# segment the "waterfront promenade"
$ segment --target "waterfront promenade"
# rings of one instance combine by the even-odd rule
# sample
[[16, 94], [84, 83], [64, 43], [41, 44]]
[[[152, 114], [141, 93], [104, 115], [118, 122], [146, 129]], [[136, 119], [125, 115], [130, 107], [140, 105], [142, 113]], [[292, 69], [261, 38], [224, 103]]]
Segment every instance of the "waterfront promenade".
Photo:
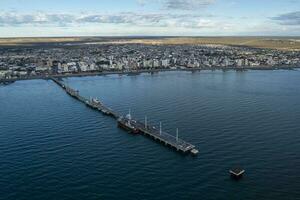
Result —
[[42, 79], [49, 80], [51, 76], [52, 77], [59, 78], [75, 77], [94, 76], [101, 76], [117, 74], [122, 75], [137, 75], [143, 73], [155, 73], [173, 71], [184, 71], [191, 72], [205, 70], [221, 70], [225, 71], [232, 70], [238, 71], [255, 70], [290, 70], [299, 69], [300, 67], [300, 66], [297, 65], [293, 66], [286, 66], [282, 65], [284, 66], [267, 66], [245, 67], [211, 67], [189, 68], [178, 68], [174, 69], [168, 68], [159, 69], [161, 68], [155, 69], [143, 69], [127, 71], [121, 70], [110, 71], [92, 72], [69, 73], [63, 74], [50, 74], [31, 76], [20, 77], [16, 78], [4, 79], [0, 79], [0, 84], [8, 84], [12, 83], [16, 81], [29, 80]]

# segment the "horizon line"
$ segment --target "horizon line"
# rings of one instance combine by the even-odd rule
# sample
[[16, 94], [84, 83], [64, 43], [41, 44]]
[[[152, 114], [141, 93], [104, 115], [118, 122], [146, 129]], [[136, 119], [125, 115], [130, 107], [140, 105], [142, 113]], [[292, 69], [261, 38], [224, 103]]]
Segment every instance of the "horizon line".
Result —
[[157, 38], [161, 37], [170, 38], [172, 37], [177, 38], [183, 38], [187, 37], [194, 38], [198, 37], [201, 38], [212, 38], [231, 37], [239, 37], [243, 38], [248, 37], [282, 37], [280, 38], [287, 37], [299, 37], [300, 39], [300, 34], [299, 36], [287, 35], [221, 35], [210, 35], [212, 36], [206, 35], [207, 36], [199, 35], [200, 36], [192, 35], [179, 36], [173, 35], [127, 35], [111, 36], [107, 35], [101, 36], [94, 35], [94, 36], [83, 35], [80, 35], [76, 36], [16, 36], [11, 36], [13, 37], [8, 36], [2, 37], [0, 35], [0, 39], [8, 39], [27, 38], [148, 38], [146, 37]]

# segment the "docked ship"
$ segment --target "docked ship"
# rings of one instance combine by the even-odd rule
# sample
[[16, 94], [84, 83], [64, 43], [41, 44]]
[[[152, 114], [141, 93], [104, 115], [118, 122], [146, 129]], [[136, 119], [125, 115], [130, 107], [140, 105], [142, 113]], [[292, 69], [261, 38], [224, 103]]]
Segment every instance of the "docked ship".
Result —
[[123, 129], [129, 132], [134, 134], [138, 134], [139, 133], [139, 129], [135, 127], [135, 126], [131, 123], [136, 121], [132, 120], [131, 115], [130, 113], [124, 117], [123, 116], [118, 119], [118, 126]]
[[72, 97], [78, 99], [79, 93], [79, 91], [78, 90], [74, 90], [68, 87], [66, 87], [66, 92]]
[[87, 106], [91, 107], [92, 108], [97, 109], [102, 105], [100, 101], [101, 100], [99, 100], [96, 98], [90, 98], [92, 99], [88, 100], [85, 102]]
[[92, 98], [91, 101], [92, 104], [97, 105], [101, 105], [100, 99], [99, 101], [97, 98]]

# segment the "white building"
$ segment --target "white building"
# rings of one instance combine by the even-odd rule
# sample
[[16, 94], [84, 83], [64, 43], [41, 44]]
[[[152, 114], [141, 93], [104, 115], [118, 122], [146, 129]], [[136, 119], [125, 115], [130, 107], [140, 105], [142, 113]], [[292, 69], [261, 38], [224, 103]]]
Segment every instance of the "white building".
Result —
[[161, 62], [162, 67], [168, 67], [169, 65], [169, 60], [167, 59], [163, 60]]
[[79, 66], [80, 70], [84, 72], [88, 71], [88, 64], [84, 62], [79, 62]]
[[5, 71], [0, 71], [0, 79], [4, 79], [5, 77], [7, 72]]

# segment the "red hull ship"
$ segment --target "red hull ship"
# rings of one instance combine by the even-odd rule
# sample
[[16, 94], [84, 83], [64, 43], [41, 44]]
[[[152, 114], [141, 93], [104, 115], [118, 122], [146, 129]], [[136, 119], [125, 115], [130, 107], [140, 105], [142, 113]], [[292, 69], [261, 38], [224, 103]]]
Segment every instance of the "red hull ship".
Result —
[[138, 134], [139, 133], [139, 129], [134, 126], [134, 123], [135, 121], [131, 119], [131, 117], [130, 113], [125, 117], [120, 117], [118, 120], [118, 126], [123, 129], [129, 132], [134, 134]]

